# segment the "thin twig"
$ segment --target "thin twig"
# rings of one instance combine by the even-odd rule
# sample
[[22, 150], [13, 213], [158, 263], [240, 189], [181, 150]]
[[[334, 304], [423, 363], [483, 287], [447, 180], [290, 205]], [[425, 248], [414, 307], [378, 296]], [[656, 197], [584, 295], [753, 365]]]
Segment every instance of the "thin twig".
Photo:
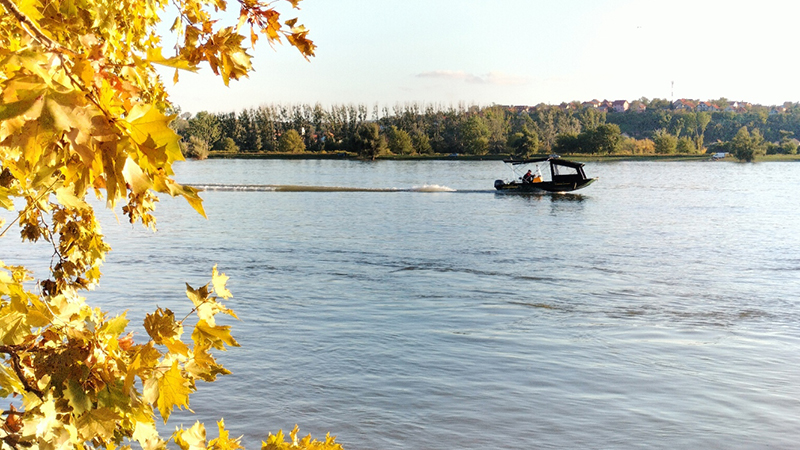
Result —
[[[25, 212], [46, 195], [50, 194], [53, 187], [59, 180], [61, 178], [56, 177], [52, 184], [45, 189], [45, 190], [24, 208], [22, 209], [14, 220], [10, 222], [6, 228], [0, 233], [0, 238], [2, 238], [10, 228], [13, 224], [17, 222]], [[0, 0], [0, 2], [7, 1], [5, 0]]]

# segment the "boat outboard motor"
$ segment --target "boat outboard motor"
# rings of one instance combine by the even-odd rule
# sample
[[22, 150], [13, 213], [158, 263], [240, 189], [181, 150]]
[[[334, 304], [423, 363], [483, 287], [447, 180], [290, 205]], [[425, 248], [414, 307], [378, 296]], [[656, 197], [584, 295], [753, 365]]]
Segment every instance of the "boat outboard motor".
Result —
[[504, 181], [500, 179], [499, 179], [494, 182], [494, 186], [496, 189], [500, 189], [504, 187], [505, 185]]

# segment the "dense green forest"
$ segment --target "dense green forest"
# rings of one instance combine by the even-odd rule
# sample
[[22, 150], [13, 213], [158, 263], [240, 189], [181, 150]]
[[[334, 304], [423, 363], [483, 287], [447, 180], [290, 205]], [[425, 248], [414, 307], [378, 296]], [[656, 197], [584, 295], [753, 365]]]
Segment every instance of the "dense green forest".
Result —
[[374, 158], [381, 155], [426, 155], [443, 154], [484, 155], [581, 154], [697, 154], [709, 152], [730, 152], [740, 159], [751, 160], [757, 155], [773, 153], [796, 154], [800, 132], [800, 104], [788, 104], [778, 107], [743, 104], [731, 109], [724, 98], [710, 103], [712, 111], [698, 111], [660, 99], [642, 99], [631, 102], [631, 108], [624, 112], [613, 112], [577, 103], [529, 107], [509, 106], [448, 106], [408, 104], [380, 108], [361, 105], [335, 105], [325, 109], [320, 105], [272, 105], [221, 114], [201, 112], [194, 115], [177, 113], [173, 126], [183, 138], [183, 150], [187, 157], [205, 158], [212, 151], [232, 153], [352, 153], [364, 158]]

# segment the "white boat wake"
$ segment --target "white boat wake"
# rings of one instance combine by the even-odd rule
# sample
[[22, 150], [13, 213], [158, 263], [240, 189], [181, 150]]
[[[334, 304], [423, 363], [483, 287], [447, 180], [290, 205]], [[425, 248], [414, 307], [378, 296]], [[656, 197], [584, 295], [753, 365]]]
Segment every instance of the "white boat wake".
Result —
[[188, 185], [204, 191], [231, 191], [254, 192], [408, 192], [431, 193], [461, 192], [456, 189], [446, 186], [431, 184], [427, 184], [419, 186], [414, 186], [410, 188], [379, 188], [357, 187], [329, 186], [291, 185], [261, 185], [239, 184], [216, 184], [188, 183]]
[[458, 190], [446, 186], [436, 185], [426, 185], [419, 186], [415, 186], [411, 188], [411, 191], [416, 192], [455, 192]]

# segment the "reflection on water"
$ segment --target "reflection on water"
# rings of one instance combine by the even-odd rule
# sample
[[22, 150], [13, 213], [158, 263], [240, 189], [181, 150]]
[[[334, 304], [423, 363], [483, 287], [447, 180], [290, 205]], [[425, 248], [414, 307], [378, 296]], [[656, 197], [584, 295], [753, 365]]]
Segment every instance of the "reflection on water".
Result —
[[548, 200], [553, 203], [560, 202], [580, 202], [584, 201], [586, 197], [582, 194], [568, 193], [558, 193], [543, 192], [539, 193], [516, 193], [512, 194], [504, 193], [496, 193], [499, 196], [522, 199], [526, 201], [534, 201], [538, 202], [544, 200]]
[[[800, 221], [795, 194], [800, 191], [800, 164], [590, 163], [586, 169], [602, 180], [575, 194], [495, 195], [491, 184], [504, 167], [500, 162], [449, 162], [245, 161], [214, 160], [179, 164], [179, 180], [203, 187], [208, 221], [202, 220], [183, 202], [162, 198], [157, 235], [108, 222], [103, 225], [113, 247], [97, 297], [116, 312], [127, 308], [134, 324], [157, 305], [181, 312], [190, 307], [181, 293], [184, 280], [198, 286], [206, 282], [213, 263], [230, 276], [231, 306], [242, 320], [230, 323], [241, 346], [219, 356], [233, 374], [212, 385], [201, 385], [191, 404], [196, 415], [178, 411], [173, 417], [188, 426], [198, 419], [208, 423], [221, 419], [252, 448], [270, 431], [291, 429], [298, 422], [302, 431], [321, 437], [330, 430], [347, 449], [714, 448], [793, 448], [800, 439], [800, 360], [795, 356], [800, 345], [800, 235], [792, 226]], [[220, 411], [220, 397], [229, 407]]]
[[582, 194], [568, 193], [563, 193], [559, 194], [555, 194], [551, 195], [551, 200], [554, 202], [580, 202], [584, 201], [586, 197]]

